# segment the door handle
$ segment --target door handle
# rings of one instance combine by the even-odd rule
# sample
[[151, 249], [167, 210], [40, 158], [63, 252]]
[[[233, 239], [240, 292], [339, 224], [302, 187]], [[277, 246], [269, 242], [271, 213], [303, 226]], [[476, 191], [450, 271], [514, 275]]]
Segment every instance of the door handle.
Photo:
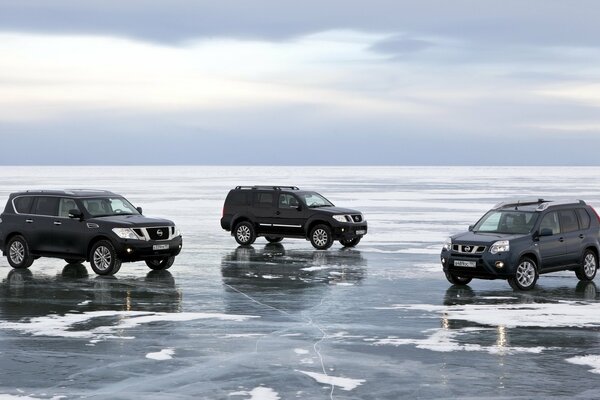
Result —
[[586, 237], [582, 234], [580, 234], [579, 237], [580, 239], [584, 239]]
[[62, 222], [58, 221], [54, 221], [54, 223], [52, 224], [57, 225], [62, 225]]
[[280, 211], [276, 211], [276, 215], [280, 215], [282, 213]]
[[559, 240], [559, 242], [564, 242], [564, 238], [562, 237], [560, 237]]
[[33, 223], [34, 222], [33, 219], [26, 219], [25, 222], [28, 223]]

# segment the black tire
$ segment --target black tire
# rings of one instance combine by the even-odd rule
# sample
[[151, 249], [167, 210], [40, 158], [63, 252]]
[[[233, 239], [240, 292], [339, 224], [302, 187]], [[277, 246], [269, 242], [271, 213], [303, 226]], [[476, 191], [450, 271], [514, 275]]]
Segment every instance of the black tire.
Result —
[[117, 273], [121, 266], [121, 261], [118, 257], [114, 248], [110, 241], [106, 240], [101, 240], [93, 245], [89, 257], [91, 266], [95, 273], [99, 275], [113, 275]]
[[234, 236], [237, 243], [243, 246], [248, 246], [254, 243], [256, 239], [256, 232], [254, 226], [249, 221], [244, 221], [237, 224], [234, 230]]
[[34, 261], [34, 257], [31, 256], [28, 244], [26, 240], [23, 236], [18, 235], [11, 238], [7, 244], [6, 249], [7, 258], [8, 262], [13, 268], [18, 269], [25, 269], [30, 267]]
[[175, 256], [170, 256], [172, 257], [168, 257], [160, 259], [154, 259], [146, 260], [145, 262], [148, 267], [153, 270], [166, 270], [170, 268], [173, 264], [175, 259]]
[[333, 239], [331, 229], [328, 225], [323, 224], [319, 224], [312, 228], [309, 238], [314, 248], [320, 250], [325, 250], [331, 247], [333, 243]]
[[283, 237], [278, 237], [266, 236], [265, 239], [270, 243], [278, 243], [282, 241], [283, 239]]
[[466, 285], [471, 282], [472, 278], [473, 277], [463, 277], [453, 274], [449, 272], [445, 272], [445, 275], [448, 281], [454, 285]]
[[361, 237], [356, 237], [352, 239], [342, 239], [339, 241], [342, 246], [345, 247], [354, 247], [361, 241]]
[[80, 264], [84, 262], [86, 260], [82, 259], [79, 259], [73, 258], [71, 259], [64, 259], [64, 261], [68, 264]]
[[575, 270], [575, 274], [580, 281], [592, 281], [595, 277], [597, 272], [598, 264], [598, 260], [596, 255], [594, 251], [587, 249], [584, 253], [582, 257], [581, 265]]
[[509, 285], [515, 290], [519, 290], [523, 291], [530, 290], [534, 288], [536, 283], [539, 276], [536, 263], [532, 259], [527, 257], [524, 257], [520, 259], [515, 272], [515, 275], [509, 278], [508, 281]]

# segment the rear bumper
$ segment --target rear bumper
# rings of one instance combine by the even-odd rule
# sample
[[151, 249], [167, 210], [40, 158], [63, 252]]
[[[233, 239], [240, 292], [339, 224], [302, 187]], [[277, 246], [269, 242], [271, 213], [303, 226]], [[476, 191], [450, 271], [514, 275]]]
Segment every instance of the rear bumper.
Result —
[[[182, 247], [182, 237], [180, 236], [168, 241], [151, 241], [125, 240], [115, 243], [115, 249], [119, 258], [125, 262], [141, 261], [143, 260], [170, 257], [180, 254]], [[157, 245], [169, 246], [168, 248], [157, 250], [153, 247]]]
[[[483, 279], [507, 279], [515, 274], [516, 261], [512, 260], [509, 253], [504, 253], [492, 254], [487, 252], [477, 255], [469, 255], [443, 250], [440, 255], [440, 259], [444, 272], [449, 272], [462, 277], [469, 277]], [[471, 261], [475, 262], [475, 267], [463, 267], [455, 266], [456, 260], [467, 261]], [[499, 267], [501, 262], [504, 267]]]

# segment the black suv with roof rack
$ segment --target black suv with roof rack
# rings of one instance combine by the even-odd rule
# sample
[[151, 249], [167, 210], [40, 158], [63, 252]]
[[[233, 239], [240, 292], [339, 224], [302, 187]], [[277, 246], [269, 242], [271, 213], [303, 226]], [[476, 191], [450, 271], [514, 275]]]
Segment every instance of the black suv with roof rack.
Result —
[[316, 249], [328, 249], [336, 239], [345, 247], [355, 247], [367, 232], [367, 224], [361, 212], [350, 209], [336, 207], [323, 196], [313, 191], [305, 191], [293, 186], [238, 186], [229, 192], [224, 204], [221, 225], [224, 230], [230, 231], [240, 245], [251, 245], [258, 236], [263, 236], [271, 243], [279, 242], [284, 238], [303, 238], [309, 240]]
[[557, 202], [540, 199], [528, 201], [524, 200], [500, 203], [487, 213], [467, 232], [455, 235], [447, 239], [441, 252], [441, 261], [446, 277], [450, 283], [458, 285], [468, 284], [473, 278], [488, 279], [507, 279], [513, 289], [528, 290], [534, 287], [540, 274], [566, 270], [572, 270], [581, 281], [593, 281], [597, 271], [600, 246], [600, 225], [598, 215], [593, 208], [581, 200]]
[[69, 264], [81, 263], [86, 260], [90, 262], [93, 270], [100, 275], [114, 275], [120, 268], [122, 262], [145, 261], [149, 268], [156, 270], [169, 269], [182, 248], [182, 237], [172, 220], [150, 218], [142, 215], [142, 209], [135, 207], [123, 197], [108, 191], [88, 190], [63, 190], [61, 191], [29, 191], [10, 194], [4, 212], [0, 216], [0, 247], [12, 268], [27, 268], [39, 257], [63, 258]]

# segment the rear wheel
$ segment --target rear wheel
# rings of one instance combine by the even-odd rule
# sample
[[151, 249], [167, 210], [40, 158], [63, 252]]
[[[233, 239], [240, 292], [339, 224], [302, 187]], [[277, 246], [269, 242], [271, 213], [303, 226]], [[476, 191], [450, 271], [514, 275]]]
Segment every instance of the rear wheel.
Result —
[[146, 264], [150, 269], [155, 270], [164, 270], [168, 269], [173, 265], [175, 258], [174, 256], [170, 256], [172, 257], [168, 257], [161, 259], [157, 259], [145, 260]]
[[278, 243], [282, 241], [283, 239], [283, 237], [278, 237], [266, 236], [265, 239], [270, 243]]
[[116, 252], [112, 244], [106, 240], [102, 240], [96, 243], [95, 243], [90, 252], [90, 264], [95, 273], [99, 275], [113, 275], [118, 272], [121, 266], [121, 260], [118, 259]]
[[23, 269], [27, 268], [31, 266], [34, 260], [30, 253], [28, 244], [23, 236], [17, 235], [10, 239], [7, 245], [7, 258], [9, 263], [13, 268], [18, 269]]
[[580, 267], [575, 270], [575, 273], [578, 279], [582, 281], [592, 281], [596, 275], [598, 262], [596, 254], [591, 250], [587, 249], [584, 253]]
[[361, 241], [361, 237], [356, 237], [352, 239], [342, 239], [339, 241], [342, 246], [347, 247], [354, 247]]
[[509, 285], [515, 290], [531, 290], [535, 285], [539, 276], [537, 271], [537, 267], [534, 261], [529, 258], [525, 257], [520, 260], [518, 265], [514, 276], [509, 278], [508, 281]]
[[445, 272], [446, 277], [449, 282], [455, 285], [466, 285], [471, 282], [472, 278], [470, 277], [465, 277], [459, 276], [449, 272]]
[[256, 233], [253, 224], [247, 221], [244, 221], [237, 224], [234, 231], [235, 241], [236, 239], [237, 243], [243, 246], [248, 246], [254, 243], [256, 239]]
[[333, 243], [333, 239], [331, 229], [328, 225], [323, 224], [319, 224], [312, 229], [310, 233], [310, 241], [314, 248], [321, 250], [325, 250], [329, 248]]

